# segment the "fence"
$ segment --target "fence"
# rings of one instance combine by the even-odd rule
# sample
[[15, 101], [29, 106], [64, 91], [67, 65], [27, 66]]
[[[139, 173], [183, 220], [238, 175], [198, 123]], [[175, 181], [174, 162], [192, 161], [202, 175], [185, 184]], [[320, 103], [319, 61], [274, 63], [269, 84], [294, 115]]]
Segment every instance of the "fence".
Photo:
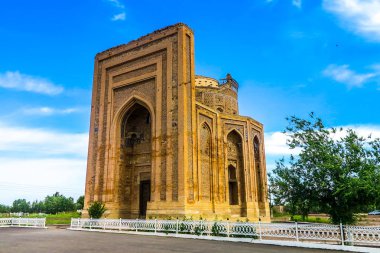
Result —
[[380, 246], [380, 226], [376, 227], [351, 226], [318, 224], [279, 223], [262, 223], [209, 221], [169, 220], [143, 220], [121, 219], [87, 219], [73, 218], [71, 221], [71, 229], [76, 230], [108, 230], [122, 232], [132, 231], [135, 232], [148, 232], [157, 233], [190, 235], [228, 237], [241, 237], [246, 238], [272, 240], [276, 239], [300, 241], [308, 241], [347, 245], [367, 245]]
[[46, 218], [0, 218], [0, 227], [25, 227], [42, 228], [46, 228]]

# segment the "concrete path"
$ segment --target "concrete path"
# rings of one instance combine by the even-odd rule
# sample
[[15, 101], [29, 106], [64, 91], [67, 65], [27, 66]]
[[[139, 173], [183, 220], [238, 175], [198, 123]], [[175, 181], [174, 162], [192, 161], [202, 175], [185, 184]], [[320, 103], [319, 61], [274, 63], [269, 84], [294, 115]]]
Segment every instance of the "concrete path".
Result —
[[265, 245], [245, 243], [213, 241], [164, 237], [123, 234], [100, 233], [96, 233], [76, 231], [71, 231], [63, 229], [41, 229], [19, 228], [2, 228], [0, 231], [0, 253], [74, 253], [91, 252], [134, 253], [165, 253], [170, 252], [193, 253], [204, 252], [217, 253], [221, 252], [238, 253], [272, 253], [303, 252], [307, 253], [332, 252], [344, 252], [342, 251], [334, 251], [311, 249]]

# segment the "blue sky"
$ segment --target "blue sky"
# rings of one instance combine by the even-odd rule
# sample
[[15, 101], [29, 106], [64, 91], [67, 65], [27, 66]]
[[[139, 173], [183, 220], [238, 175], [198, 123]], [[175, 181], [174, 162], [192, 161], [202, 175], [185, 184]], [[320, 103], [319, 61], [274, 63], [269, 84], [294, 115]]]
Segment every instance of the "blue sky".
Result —
[[3, 1], [0, 13], [0, 203], [10, 204], [14, 199], [24, 197], [29, 200], [40, 199], [57, 191], [76, 198], [84, 192], [93, 64], [95, 54], [108, 48], [125, 43], [160, 28], [179, 22], [187, 23], [195, 33], [196, 73], [221, 79], [229, 72], [240, 83], [239, 98], [240, 113], [254, 118], [264, 123], [266, 136], [267, 168], [273, 168], [274, 161], [290, 153], [285, 144], [285, 137], [281, 132], [286, 126], [285, 116], [294, 115], [305, 117], [311, 110], [324, 119], [328, 126], [354, 127], [361, 134], [371, 133], [380, 137], [380, 10], [380, 0], [256, 0], [232, 2], [228, 1], [133, 1], [115, 0], [51, 1], [43, 0], [27, 1]]

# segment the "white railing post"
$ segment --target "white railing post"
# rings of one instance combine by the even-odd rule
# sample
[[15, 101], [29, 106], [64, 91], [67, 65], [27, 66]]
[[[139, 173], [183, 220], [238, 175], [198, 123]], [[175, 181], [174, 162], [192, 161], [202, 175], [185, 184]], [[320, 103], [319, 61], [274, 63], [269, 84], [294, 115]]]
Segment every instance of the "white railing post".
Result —
[[90, 216], [90, 222], [89, 220], [90, 226], [90, 231], [92, 228], [92, 218]]
[[106, 217], [103, 221], [103, 230], [105, 230], [106, 224]]
[[138, 219], [136, 219], [136, 232], [138, 232]]
[[341, 222], [340, 224], [340, 229], [341, 239], [341, 243], [344, 247], [344, 235], [343, 226]]
[[230, 230], [229, 221], [227, 221], [227, 237], [231, 236], [230, 235]]
[[176, 224], [176, 235], [178, 235], [179, 227], [179, 221], [177, 217]]
[[298, 243], [299, 239], [298, 228], [298, 224], [299, 223], [295, 222], [296, 234], [296, 240]]
[[120, 217], [119, 222], [119, 231], [121, 231], [122, 225], [122, 219]]
[[261, 241], [262, 239], [262, 232], [261, 225], [261, 221], [259, 220], [258, 224], [259, 222], [259, 237]]
[[199, 228], [200, 232], [200, 236], [204, 235], [203, 234], [203, 228], [202, 223], [203, 225], [203, 220], [200, 220], [200, 227]]
[[354, 246], [355, 244], [355, 239], [353, 234], [352, 229], [348, 228], [349, 233], [351, 242], [351, 246]]
[[352, 232], [352, 231], [349, 226], [346, 228], [347, 234], [347, 236], [349, 243], [350, 246], [354, 246], [354, 238]]
[[154, 231], [156, 235], [157, 233], [157, 219], [155, 219]]

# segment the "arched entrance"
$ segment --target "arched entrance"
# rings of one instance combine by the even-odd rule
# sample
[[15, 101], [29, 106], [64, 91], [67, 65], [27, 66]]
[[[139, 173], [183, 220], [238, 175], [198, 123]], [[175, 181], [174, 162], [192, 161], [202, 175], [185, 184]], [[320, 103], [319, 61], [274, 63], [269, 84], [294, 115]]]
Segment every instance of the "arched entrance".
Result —
[[147, 204], [150, 200], [151, 184], [151, 178], [152, 144], [151, 115], [148, 109], [143, 106], [143, 105], [136, 103], [124, 114], [121, 124], [121, 173], [120, 180], [122, 199], [127, 210], [127, 215], [133, 218], [140, 217], [142, 218], [146, 216]]
[[[228, 147], [227, 154], [228, 164], [227, 171], [229, 178], [229, 194], [230, 198], [229, 201], [231, 210], [238, 210], [238, 214], [242, 217], [246, 217], [247, 214], [246, 209], [246, 193], [244, 168], [243, 157], [243, 143], [242, 138], [239, 133], [234, 130], [227, 135], [227, 143]], [[233, 205], [240, 205], [236, 207]]]

